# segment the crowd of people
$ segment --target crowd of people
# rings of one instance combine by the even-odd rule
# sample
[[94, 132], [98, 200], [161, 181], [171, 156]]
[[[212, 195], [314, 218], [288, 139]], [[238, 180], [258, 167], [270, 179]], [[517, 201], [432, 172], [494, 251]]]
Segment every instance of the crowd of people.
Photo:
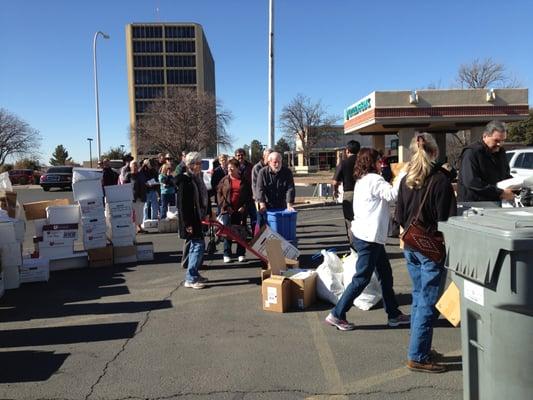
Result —
[[[387, 314], [389, 326], [405, 325], [410, 324], [410, 337], [407, 367], [414, 371], [434, 373], [445, 372], [445, 366], [437, 362], [439, 353], [432, 349], [433, 323], [438, 315], [435, 306], [442, 293], [446, 277], [445, 258], [436, 259], [421, 247], [405, 244], [403, 252], [412, 284], [411, 316], [405, 315], [399, 311], [394, 292], [392, 272], [385, 248], [390, 216], [389, 203], [395, 202], [394, 220], [405, 230], [413, 224], [423, 226], [428, 236], [438, 237], [438, 223], [457, 214], [457, 202], [464, 203], [484, 201], [494, 202], [514, 199], [513, 190], [498, 188], [498, 182], [511, 177], [503, 145], [506, 135], [506, 126], [502, 122], [492, 121], [485, 127], [481, 140], [471, 144], [463, 149], [458, 174], [447, 165], [438, 163], [439, 149], [433, 136], [427, 133], [416, 133], [410, 144], [410, 160], [392, 184], [388, 183], [381, 174], [380, 155], [375, 149], [361, 148], [358, 142], [352, 141], [347, 144], [344, 159], [337, 167], [333, 180], [334, 193], [338, 194], [338, 187], [342, 184], [344, 188], [343, 212], [351, 245], [358, 253], [355, 275], [336, 305], [326, 317], [325, 322], [343, 331], [355, 329], [355, 324], [347, 321], [346, 314], [355, 299], [369, 283], [372, 273], [376, 272], [383, 294], [384, 309]], [[457, 197], [452, 183], [457, 178]]]
[[[230, 225], [244, 232], [253, 232], [256, 227], [265, 223], [264, 213], [269, 210], [287, 209], [292, 210], [295, 198], [295, 189], [293, 176], [290, 169], [282, 165], [282, 155], [270, 149], [265, 149], [261, 160], [254, 165], [247, 160], [245, 149], [239, 148], [234, 153], [234, 157], [224, 154], [220, 154], [210, 176], [204, 176], [201, 169], [202, 161], [200, 153], [196, 152], [182, 153], [180, 159], [176, 160], [169, 154], [161, 154], [155, 159], [145, 159], [140, 163], [129, 156], [124, 157], [124, 165], [118, 173], [113, 170], [108, 159], [103, 160], [101, 166], [103, 173], [102, 182], [104, 186], [131, 183], [133, 187], [133, 205], [135, 222], [138, 233], [145, 233], [144, 225], [146, 221], [166, 218], [170, 206], [176, 206], [178, 219], [178, 230], [180, 237], [184, 240], [181, 264], [187, 270], [184, 287], [198, 289], [204, 288], [207, 278], [200, 275], [199, 269], [202, 264], [205, 250], [205, 231], [202, 221], [214, 214], [226, 225]], [[234, 259], [231, 240], [224, 239], [223, 263], [231, 263]], [[235, 255], [238, 262], [245, 262], [245, 248], [238, 244]], [[212, 204], [216, 204], [216, 211], [212, 210]]]
[[[404, 230], [414, 223], [423, 225], [428, 232], [438, 232], [438, 223], [457, 214], [457, 200], [452, 182], [458, 175], [437, 162], [439, 151], [434, 137], [427, 133], [416, 133], [410, 144], [411, 159], [391, 185], [381, 174], [380, 154], [376, 149], [362, 148], [356, 140], [347, 143], [344, 159], [338, 164], [333, 180], [334, 195], [343, 186], [342, 210], [351, 247], [357, 252], [356, 272], [336, 305], [326, 317], [325, 322], [343, 331], [354, 330], [356, 325], [347, 321], [346, 315], [375, 272], [382, 288], [384, 309], [388, 326], [411, 325], [407, 367], [415, 371], [435, 373], [443, 372], [446, 368], [435, 360], [439, 354], [432, 349], [433, 323], [437, 316], [435, 305], [442, 292], [446, 276], [443, 259], [434, 259], [418, 248], [404, 246], [404, 255], [412, 284], [411, 315], [405, 315], [399, 309], [394, 290], [392, 269], [385, 247], [391, 216], [389, 204], [395, 203], [394, 219]], [[184, 241], [181, 265], [187, 269], [184, 287], [202, 290], [208, 279], [199, 273], [205, 250], [205, 231], [202, 221], [213, 216], [211, 199], [215, 200], [217, 218], [221, 223], [253, 230], [256, 225], [263, 223], [266, 210], [293, 209], [295, 198], [295, 187], [292, 171], [283, 165], [281, 155], [271, 149], [265, 149], [261, 160], [253, 166], [247, 159], [245, 149], [237, 149], [232, 157], [221, 153], [211, 174], [209, 191], [201, 170], [202, 156], [197, 152], [184, 153], [179, 161], [161, 153], [157, 159], [138, 162], [129, 158], [118, 174], [111, 169], [108, 160], [103, 160], [103, 185], [129, 183], [133, 184], [135, 220], [139, 233], [144, 231], [142, 224], [147, 219], [165, 218], [171, 205], [177, 207], [179, 235]], [[506, 136], [505, 124], [495, 121], [488, 124], [481, 140], [463, 149], [458, 177], [458, 200], [462, 202], [507, 200], [515, 196], [511, 190], [498, 188], [496, 183], [511, 176], [502, 145]], [[226, 238], [224, 245], [223, 262], [233, 262], [232, 242]], [[235, 254], [239, 263], [245, 261], [245, 249], [238, 244]]]

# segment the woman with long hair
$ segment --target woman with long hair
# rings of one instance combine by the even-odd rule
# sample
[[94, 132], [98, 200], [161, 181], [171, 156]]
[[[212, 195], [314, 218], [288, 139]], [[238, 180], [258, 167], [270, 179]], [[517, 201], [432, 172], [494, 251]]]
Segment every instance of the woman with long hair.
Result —
[[[419, 221], [432, 232], [437, 231], [438, 222], [447, 220], [449, 216], [456, 215], [456, 201], [451, 182], [450, 171], [434, 163], [438, 156], [438, 147], [434, 138], [429, 133], [417, 133], [410, 143], [411, 159], [405, 170], [406, 174], [401, 180], [396, 208], [396, 220], [404, 229], [408, 227], [416, 216], [427, 191], [427, 196], [420, 213]], [[433, 323], [437, 315], [435, 305], [442, 292], [446, 276], [444, 261], [436, 262], [414, 249], [405, 246], [404, 253], [412, 283], [411, 327], [407, 367], [415, 371], [435, 373], [444, 372], [446, 367], [435, 362], [432, 356], [437, 353], [431, 350], [433, 331]]]
[[402, 314], [398, 307], [393, 287], [393, 278], [391, 266], [385, 248], [389, 218], [389, 203], [395, 200], [397, 196], [397, 188], [390, 185], [380, 174], [381, 166], [377, 149], [364, 148], [359, 151], [354, 168], [354, 177], [356, 181], [353, 194], [353, 206], [354, 216], [351, 227], [353, 238], [352, 242], [358, 254], [355, 274], [335, 307], [325, 319], [326, 323], [336, 327], [340, 330], [354, 330], [356, 326], [346, 320], [346, 313], [352, 307], [354, 299], [358, 297], [369, 283], [373, 272], [375, 271], [382, 288], [384, 307], [388, 317], [388, 325], [392, 327], [409, 324], [409, 316]]

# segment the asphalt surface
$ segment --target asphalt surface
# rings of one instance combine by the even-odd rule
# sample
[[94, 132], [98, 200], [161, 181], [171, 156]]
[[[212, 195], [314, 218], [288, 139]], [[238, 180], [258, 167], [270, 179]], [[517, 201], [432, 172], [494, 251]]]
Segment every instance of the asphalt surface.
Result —
[[[351, 310], [347, 318], [358, 325], [354, 332], [341, 332], [324, 324], [323, 320], [331, 306], [320, 302], [307, 311], [280, 314], [263, 311], [261, 307], [260, 263], [252, 258], [243, 263], [226, 264], [222, 263], [222, 243], [215, 255], [205, 260], [203, 273], [210, 281], [206, 289], [197, 291], [183, 288], [184, 270], [179, 267], [181, 244], [176, 235], [152, 233], [138, 236], [138, 241], [153, 241], [157, 259], [150, 263], [116, 266], [112, 268], [75, 270], [53, 272], [48, 283], [23, 284], [20, 289], [8, 291], [0, 301], [0, 398], [13, 399], [409, 399], [462, 399], [460, 331], [440, 319], [434, 333], [434, 347], [443, 353], [450, 370], [443, 374], [412, 373], [405, 366], [409, 328], [386, 328], [386, 315], [380, 305], [369, 311]], [[298, 217], [298, 245], [303, 254], [300, 259], [301, 266], [314, 268], [322, 261], [312, 256], [322, 249], [334, 247], [341, 253], [348, 250], [340, 206], [300, 210]], [[393, 268], [396, 292], [403, 311], [409, 313], [411, 285], [396, 238], [391, 240], [388, 250]], [[72, 196], [70, 192], [46, 193], [39, 189], [19, 189], [19, 199], [29, 201]], [[28, 224], [25, 248], [30, 248], [32, 225]]]

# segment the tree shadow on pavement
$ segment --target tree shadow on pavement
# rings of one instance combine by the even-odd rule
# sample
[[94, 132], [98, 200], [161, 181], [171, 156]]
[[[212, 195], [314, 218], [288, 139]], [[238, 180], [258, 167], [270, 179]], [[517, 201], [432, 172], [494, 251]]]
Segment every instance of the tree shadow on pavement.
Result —
[[5, 366], [0, 369], [0, 384], [7, 383], [44, 381], [48, 380], [54, 373], [58, 371], [70, 353], [63, 353], [55, 354], [54, 352], [44, 351], [6, 351], [0, 353], [0, 365]]

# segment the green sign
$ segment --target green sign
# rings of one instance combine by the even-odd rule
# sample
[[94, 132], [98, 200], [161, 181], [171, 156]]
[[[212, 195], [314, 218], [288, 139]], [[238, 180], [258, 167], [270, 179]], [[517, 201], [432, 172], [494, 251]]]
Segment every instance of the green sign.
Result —
[[372, 108], [371, 102], [371, 98], [367, 98], [346, 109], [345, 114], [345, 120], [348, 120], [361, 113], [371, 108]]

